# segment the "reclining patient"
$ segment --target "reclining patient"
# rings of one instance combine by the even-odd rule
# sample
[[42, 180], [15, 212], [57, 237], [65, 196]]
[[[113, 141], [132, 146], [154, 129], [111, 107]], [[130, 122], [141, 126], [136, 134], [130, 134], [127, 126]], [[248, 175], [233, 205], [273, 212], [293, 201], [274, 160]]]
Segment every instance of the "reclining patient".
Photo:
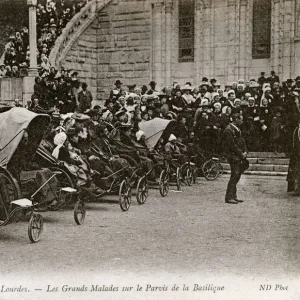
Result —
[[67, 134], [65, 132], [61, 132], [54, 137], [54, 143], [57, 147], [53, 150], [52, 154], [55, 158], [63, 162], [65, 167], [70, 171], [70, 173], [74, 175], [77, 180], [77, 185], [79, 186], [84, 185], [87, 181], [89, 176], [90, 170], [88, 166], [85, 161], [81, 158], [78, 150], [73, 147], [68, 140]]
[[175, 135], [171, 134], [167, 143], [166, 144], [164, 149], [166, 154], [170, 157], [169, 158], [178, 160], [179, 164], [183, 165], [186, 161], [185, 157], [184, 156], [181, 151], [180, 147], [177, 144], [177, 139]]

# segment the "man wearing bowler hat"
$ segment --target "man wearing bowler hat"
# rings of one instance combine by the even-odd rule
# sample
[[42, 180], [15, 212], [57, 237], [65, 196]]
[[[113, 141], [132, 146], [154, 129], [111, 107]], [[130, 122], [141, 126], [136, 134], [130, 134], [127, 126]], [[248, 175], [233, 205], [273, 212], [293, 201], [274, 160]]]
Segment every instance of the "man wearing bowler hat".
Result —
[[146, 93], [147, 95], [151, 95], [155, 92], [157, 92], [156, 89], [156, 83], [155, 81], [151, 81], [149, 84], [150, 88]]
[[115, 86], [110, 92], [110, 99], [114, 100], [112, 101], [117, 101], [121, 95], [122, 89], [122, 84], [123, 84], [120, 80], [116, 80], [115, 85]]
[[284, 88], [283, 89], [283, 93], [285, 96], [286, 97], [290, 96], [290, 95], [293, 90], [293, 79], [287, 79], [286, 82], [286, 84]]

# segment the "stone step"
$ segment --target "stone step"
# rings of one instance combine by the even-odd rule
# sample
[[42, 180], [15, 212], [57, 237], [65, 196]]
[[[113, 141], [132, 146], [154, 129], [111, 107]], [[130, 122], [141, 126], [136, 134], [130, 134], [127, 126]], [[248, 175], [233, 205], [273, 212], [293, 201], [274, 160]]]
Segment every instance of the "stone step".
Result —
[[249, 158], [286, 158], [286, 157], [285, 153], [266, 152], [249, 152], [247, 156]]
[[[249, 175], [267, 176], [280, 176], [285, 177], [287, 176], [287, 172], [277, 172], [271, 171], [273, 172], [265, 171], [248, 171], [248, 170], [244, 172], [244, 174]], [[230, 174], [230, 171], [225, 169], [224, 174]]]
[[[264, 164], [250, 164], [249, 169], [246, 171], [254, 171], [271, 172], [288, 172], [288, 165], [282, 165]], [[230, 165], [227, 163], [222, 164], [225, 170], [230, 170]]]
[[[289, 161], [291, 161], [287, 158], [259, 158], [247, 157], [248, 160], [250, 164], [261, 164], [266, 165], [264, 164], [275, 165], [289, 165]], [[222, 159], [221, 162], [223, 163], [227, 163], [226, 159]]]
[[272, 165], [289, 165], [289, 159], [287, 158], [253, 158], [249, 157], [251, 158], [248, 158], [250, 164], [255, 164]]

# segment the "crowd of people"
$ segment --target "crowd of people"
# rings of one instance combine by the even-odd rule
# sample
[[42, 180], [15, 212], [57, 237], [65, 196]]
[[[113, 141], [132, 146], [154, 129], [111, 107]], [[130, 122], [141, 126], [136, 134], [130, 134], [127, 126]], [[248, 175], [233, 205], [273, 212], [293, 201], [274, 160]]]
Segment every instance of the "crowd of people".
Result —
[[188, 82], [182, 86], [175, 82], [171, 88], [167, 87], [158, 92], [156, 88], [156, 83], [152, 80], [147, 88], [146, 84], [140, 88], [135, 85], [130, 85], [125, 89], [121, 81], [117, 80], [110, 93], [109, 98], [105, 100], [103, 105], [93, 105], [93, 96], [85, 82], [79, 82], [78, 73], [63, 69], [59, 73], [52, 67], [49, 73], [44, 73], [41, 77], [37, 77], [31, 101], [28, 101], [27, 106], [30, 110], [40, 113], [53, 113], [66, 114], [72, 112], [80, 112], [88, 115], [110, 124], [109, 130], [122, 124], [132, 125], [134, 135], [139, 129], [138, 123], [147, 121], [157, 117], [177, 120], [177, 138], [181, 143], [186, 144], [192, 140], [202, 149], [207, 152], [222, 154], [222, 134], [227, 125], [232, 122], [232, 114], [239, 112], [243, 117], [242, 131], [249, 151], [265, 151], [290, 152], [292, 145], [292, 134], [298, 123], [299, 107], [300, 77], [289, 79], [281, 85], [274, 71], [268, 79], [263, 75], [256, 80], [245, 81], [241, 79], [236, 82], [226, 84], [224, 88], [214, 79], [209, 80], [204, 77], [201, 84], [195, 88]]
[[[50, 73], [50, 68], [49, 55], [54, 45], [57, 38], [62, 32], [63, 29], [76, 13], [78, 13], [85, 4], [87, 2], [83, 0], [74, 1], [60, 0], [39, 0], [37, 8], [37, 40], [38, 62], [41, 72], [45, 72]], [[28, 75], [28, 71], [30, 58], [29, 37], [29, 33], [28, 29], [25, 25], [21, 30], [10, 36], [9, 41], [5, 46], [4, 59], [0, 64], [0, 78], [5, 77], [24, 77]]]
[[[299, 125], [300, 103], [300, 77], [289, 79], [281, 85], [274, 71], [270, 77], [265, 77], [263, 72], [257, 80], [245, 81], [241, 79], [236, 82], [226, 84], [223, 89], [215, 79], [209, 80], [203, 76], [201, 84], [195, 87], [188, 81], [182, 87], [177, 81], [171, 86], [158, 91], [156, 82], [151, 81], [148, 86], [137, 87], [135, 84], [124, 87], [120, 80], [116, 80], [107, 98], [101, 104], [93, 105], [93, 96], [87, 84], [78, 78], [78, 72], [61, 69], [59, 73], [55, 68], [51, 68], [50, 72], [36, 78], [33, 97], [27, 103], [26, 108], [31, 111], [51, 115], [52, 123], [44, 139], [54, 147], [45, 146], [54, 157], [64, 162], [70, 172], [76, 176], [79, 185], [91, 178], [94, 170], [100, 175], [100, 182], [94, 181], [90, 187], [94, 193], [100, 193], [108, 188], [103, 181], [103, 177], [113, 178], [115, 172], [132, 163], [139, 162], [147, 172], [152, 170], [154, 161], [161, 161], [165, 156], [174, 157], [182, 164], [187, 161], [188, 151], [192, 144], [193, 154], [205, 153], [221, 156], [228, 154], [230, 134], [237, 131], [245, 140], [244, 151], [273, 151], [291, 153], [298, 147], [299, 131], [294, 131]], [[151, 120], [158, 123], [160, 119], [173, 120], [174, 130], [167, 140], [159, 140], [154, 148], [149, 149], [145, 140], [145, 134], [141, 129], [141, 124]], [[296, 169], [293, 162], [289, 171], [288, 181], [293, 183], [292, 191], [296, 189], [295, 184], [298, 172], [300, 181], [300, 167]], [[112, 149], [121, 150], [128, 154], [126, 159], [114, 155]], [[234, 127], [238, 122], [238, 129], [226, 132], [226, 128]], [[151, 174], [153, 180], [157, 179], [155, 172]], [[22, 106], [19, 102], [15, 106]], [[298, 133], [298, 140], [294, 133]]]

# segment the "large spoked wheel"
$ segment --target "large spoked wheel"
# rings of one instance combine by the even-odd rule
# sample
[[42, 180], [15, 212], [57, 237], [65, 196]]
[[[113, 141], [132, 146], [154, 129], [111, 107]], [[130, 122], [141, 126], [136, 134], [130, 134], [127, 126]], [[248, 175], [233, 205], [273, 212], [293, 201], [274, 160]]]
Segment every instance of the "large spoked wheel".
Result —
[[192, 171], [193, 181], [194, 184], [196, 184], [198, 175], [198, 170], [196, 166]]
[[212, 160], [213, 159], [209, 160], [203, 164], [202, 171], [204, 176], [207, 180], [212, 181], [216, 179], [218, 177], [219, 173], [219, 162], [214, 162], [216, 161]]
[[190, 167], [189, 166], [186, 170], [185, 175], [185, 183], [189, 186], [191, 186], [193, 180], [193, 176], [192, 171]]
[[180, 191], [181, 189], [181, 181], [182, 179], [180, 167], [177, 167], [176, 172], [176, 180], [177, 190]]
[[131, 204], [131, 187], [128, 181], [126, 180], [127, 179], [123, 180], [120, 186], [119, 193], [119, 203], [122, 210], [123, 211], [127, 211], [129, 208]]
[[29, 221], [28, 228], [28, 235], [31, 242], [34, 243], [38, 242], [40, 240], [43, 230], [43, 220], [41, 215], [40, 214], [32, 213], [32, 214]]
[[143, 176], [143, 177], [139, 179], [137, 186], [136, 197], [138, 204], [142, 205], [143, 204], [145, 203], [148, 197], [148, 188], [147, 181], [145, 176]]
[[10, 203], [15, 200], [21, 198], [21, 191], [19, 185], [17, 181], [8, 171], [1, 168], [0, 169], [0, 220], [4, 220], [9, 217], [10, 211]]
[[49, 169], [53, 172], [60, 172], [60, 174], [57, 174], [55, 178], [57, 179], [58, 183], [58, 189], [60, 190], [62, 188], [68, 187], [75, 188], [75, 185], [68, 173], [64, 170], [60, 168], [56, 167], [50, 167]]
[[86, 210], [85, 203], [83, 201], [79, 200], [75, 203], [74, 210], [74, 218], [77, 225], [82, 225], [84, 222], [86, 214]]
[[169, 177], [167, 172], [165, 171], [167, 170], [162, 170], [161, 175], [160, 173], [159, 184], [159, 190], [162, 197], [168, 196], [167, 195], [169, 191]]

